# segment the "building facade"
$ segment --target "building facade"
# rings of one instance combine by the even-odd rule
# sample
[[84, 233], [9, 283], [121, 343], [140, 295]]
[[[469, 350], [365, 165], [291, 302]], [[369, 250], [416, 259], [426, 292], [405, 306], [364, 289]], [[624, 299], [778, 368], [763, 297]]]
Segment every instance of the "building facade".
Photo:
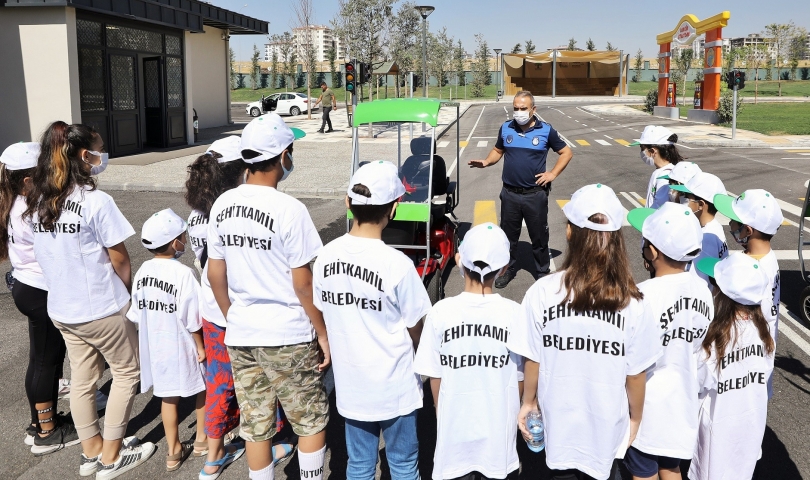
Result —
[[0, 62], [6, 67], [0, 70], [0, 105], [4, 105], [4, 115], [0, 116], [0, 149], [13, 142], [38, 140], [45, 128], [55, 120], [90, 125], [99, 132], [111, 157], [127, 155], [153, 149], [164, 149], [193, 143], [195, 115], [200, 128], [227, 125], [230, 121], [229, 36], [237, 34], [267, 34], [267, 23], [196, 0], [129, 0], [125, 2], [102, 2], [94, 0], [0, 0]]
[[[292, 33], [292, 41], [291, 46], [296, 49], [296, 54], [300, 61], [303, 57], [305, 51], [304, 46], [310, 43], [314, 47], [316, 58], [316, 62], [328, 62], [328, 53], [334, 42], [334, 44], [337, 54], [336, 61], [341, 62], [345, 57], [345, 53], [344, 48], [338, 37], [334, 35], [332, 29], [324, 25], [311, 25], [308, 27], [301, 27], [293, 28]], [[284, 56], [282, 52], [285, 48], [285, 42], [279, 40], [275, 40], [265, 44], [264, 55], [264, 60], [267, 62], [271, 61], [274, 51], [279, 61], [284, 61]]]

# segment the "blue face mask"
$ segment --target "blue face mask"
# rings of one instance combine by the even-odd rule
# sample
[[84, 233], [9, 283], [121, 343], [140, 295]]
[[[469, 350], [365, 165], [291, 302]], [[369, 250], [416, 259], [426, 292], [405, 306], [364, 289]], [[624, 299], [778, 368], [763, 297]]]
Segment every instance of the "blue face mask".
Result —
[[747, 246], [750, 236], [745, 238], [741, 238], [741, 234], [743, 229], [744, 229], [745, 225], [742, 225], [736, 230], [731, 231], [732, 236], [739, 245], [744, 247]]

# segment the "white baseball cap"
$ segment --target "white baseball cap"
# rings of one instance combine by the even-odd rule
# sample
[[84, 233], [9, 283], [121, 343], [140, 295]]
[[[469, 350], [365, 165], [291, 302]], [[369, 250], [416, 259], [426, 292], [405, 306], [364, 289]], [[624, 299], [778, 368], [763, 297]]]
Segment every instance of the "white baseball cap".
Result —
[[[563, 207], [563, 211], [569, 221], [579, 227], [599, 231], [617, 231], [621, 229], [624, 217], [624, 208], [611, 188], [603, 184], [592, 184], [583, 187], [574, 192], [570, 201]], [[588, 220], [591, 216], [598, 213], [605, 215], [608, 220], [608, 224], [598, 224]]]
[[236, 160], [242, 160], [241, 150], [242, 150], [240, 137], [236, 135], [233, 135], [214, 141], [205, 153], [210, 153], [215, 152], [222, 156], [216, 160], [220, 163], [225, 163]]
[[686, 193], [690, 193], [712, 204], [716, 195], [725, 195], [726, 190], [721, 180], [716, 176], [707, 172], [699, 172], [683, 185], [673, 185], [669, 187], [673, 190]]
[[641, 137], [638, 141], [629, 145], [663, 145], [672, 144], [676, 143], [668, 140], [674, 133], [665, 127], [651, 125], [646, 127], [642, 132]]
[[783, 214], [775, 197], [765, 190], [759, 189], [745, 190], [738, 198], [724, 194], [715, 196], [713, 202], [716, 209], [724, 215], [733, 220], [769, 235], [774, 235], [784, 220]]
[[187, 227], [186, 222], [171, 209], [167, 208], [154, 214], [145, 221], [143, 225], [141, 237], [143, 246], [148, 249], [154, 249], [166, 245], [183, 233]]
[[681, 161], [673, 167], [669, 174], [657, 178], [659, 179], [672, 180], [684, 184], [702, 170], [696, 163], [692, 162]]
[[714, 278], [721, 291], [727, 296], [736, 302], [745, 305], [760, 305], [766, 297], [768, 278], [758, 261], [750, 256], [743, 253], [735, 253], [722, 260], [715, 258], [704, 258], [698, 261], [696, 265], [699, 271]]
[[628, 221], [633, 227], [642, 232], [642, 236], [651, 243], [667, 257], [680, 262], [690, 261], [697, 257], [702, 247], [703, 234], [699, 221], [689, 208], [684, 205], [671, 202], [667, 202], [657, 209], [647, 208], [637, 208], [630, 211], [627, 216]]
[[9, 171], [22, 170], [36, 167], [41, 148], [39, 142], [20, 142], [11, 145], [4, 150], [0, 157], [0, 162], [4, 164]]
[[[509, 241], [502, 229], [491, 222], [486, 222], [471, 228], [466, 234], [458, 250], [461, 258], [462, 265], [469, 270], [478, 273], [482, 278], [489, 273], [498, 271], [509, 263], [510, 257], [510, 246]], [[475, 262], [483, 262], [488, 265], [482, 268], [475, 265]]]
[[[384, 205], [397, 200], [405, 194], [406, 190], [398, 175], [398, 168], [391, 162], [381, 160], [362, 165], [352, 176], [347, 193], [354, 205]], [[366, 197], [352, 192], [353, 186], [361, 184], [368, 188], [371, 193], [371, 197]]]
[[288, 127], [278, 114], [272, 112], [253, 119], [242, 131], [240, 151], [251, 150], [258, 152], [259, 156], [243, 160], [248, 163], [256, 163], [276, 157], [280, 154], [296, 140], [305, 136], [305, 132], [299, 129]]

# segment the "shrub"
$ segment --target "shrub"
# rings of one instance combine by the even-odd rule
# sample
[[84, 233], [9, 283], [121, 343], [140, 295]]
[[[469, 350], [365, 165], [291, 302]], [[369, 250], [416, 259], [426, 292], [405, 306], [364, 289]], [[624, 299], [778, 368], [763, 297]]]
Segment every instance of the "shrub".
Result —
[[648, 91], [645, 97], [644, 104], [644, 111], [649, 113], [653, 113], [654, 107], [658, 105], [658, 93], [657, 89], [652, 89]]
[[810, 80], [810, 68], [804, 67], [805, 68], [801, 68], [800, 72], [802, 81], [803, 80]]
[[790, 72], [788, 71], [783, 71], [781, 74], [781, 80], [786, 80], [784, 81], [790, 80]]
[[[721, 123], [731, 123], [733, 116], [733, 91], [726, 89], [721, 95], [717, 111], [718, 116]], [[742, 109], [743, 104], [742, 100], [742, 96], [738, 95], [737, 102], [737, 114], [739, 115]]]

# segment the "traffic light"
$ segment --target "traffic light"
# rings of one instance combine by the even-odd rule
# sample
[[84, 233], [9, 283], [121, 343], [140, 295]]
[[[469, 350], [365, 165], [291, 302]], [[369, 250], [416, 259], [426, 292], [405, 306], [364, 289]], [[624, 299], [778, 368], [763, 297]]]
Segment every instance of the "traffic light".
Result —
[[347, 92], [354, 94], [357, 81], [357, 77], [355, 68], [356, 60], [353, 59], [345, 64], [345, 88]]
[[367, 64], [363, 63], [363, 68], [362, 72], [360, 76], [360, 81], [363, 83], [368, 83], [372, 80], [372, 76], [373, 68], [371, 64]]
[[420, 83], [420, 80], [418, 75], [413, 75], [413, 81], [411, 85], [411, 88], [412, 92], [415, 92], [417, 87]]
[[744, 88], [745, 84], [746, 77], [746, 73], [741, 71], [735, 71], [735, 84], [737, 85], [737, 89], [740, 90]]

